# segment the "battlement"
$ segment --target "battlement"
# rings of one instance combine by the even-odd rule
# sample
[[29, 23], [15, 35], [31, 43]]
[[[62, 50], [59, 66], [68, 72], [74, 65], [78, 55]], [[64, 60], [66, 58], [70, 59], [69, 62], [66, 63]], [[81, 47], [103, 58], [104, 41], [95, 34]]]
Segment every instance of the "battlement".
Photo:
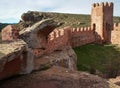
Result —
[[71, 31], [69, 32], [73, 34], [72, 35], [76, 34], [77, 32], [77, 34], [85, 32], [83, 33], [85, 33], [94, 31], [90, 28], [92, 27], [83, 27], [71, 28], [67, 27], [69, 28], [57, 29], [54, 30], [54, 31], [49, 34], [48, 39], [49, 40], [53, 40], [60, 37], [65, 36], [66, 32], [67, 34], [69, 29]]
[[65, 33], [64, 27], [63, 29], [56, 29], [52, 32], [49, 34], [48, 39], [49, 40], [54, 40], [54, 39], [64, 35]]
[[120, 27], [120, 23], [114, 23], [114, 27]]
[[100, 3], [93, 3], [92, 6], [93, 8], [100, 7], [113, 7], [113, 2], [102, 2]]
[[77, 27], [79, 28], [73, 28], [72, 27], [71, 32], [83, 32], [88, 31], [92, 31], [91, 27], [79, 27], [81, 28]]
[[112, 30], [116, 31], [120, 31], [120, 23], [114, 23], [114, 29]]

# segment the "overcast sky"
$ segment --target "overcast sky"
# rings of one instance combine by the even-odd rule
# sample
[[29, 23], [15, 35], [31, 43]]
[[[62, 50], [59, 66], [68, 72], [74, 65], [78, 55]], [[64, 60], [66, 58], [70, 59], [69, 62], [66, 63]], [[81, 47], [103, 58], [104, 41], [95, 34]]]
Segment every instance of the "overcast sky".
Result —
[[114, 2], [114, 15], [116, 16], [120, 16], [120, 0], [0, 0], [0, 22], [6, 23], [4, 22], [10, 23], [14, 23], [19, 22], [19, 21], [21, 18], [22, 13], [29, 11], [34, 11], [55, 12], [69, 13], [82, 14], [90, 14], [91, 12], [91, 4], [95, 2], [95, 3], [98, 2], [106, 2], [106, 1], [110, 2]]

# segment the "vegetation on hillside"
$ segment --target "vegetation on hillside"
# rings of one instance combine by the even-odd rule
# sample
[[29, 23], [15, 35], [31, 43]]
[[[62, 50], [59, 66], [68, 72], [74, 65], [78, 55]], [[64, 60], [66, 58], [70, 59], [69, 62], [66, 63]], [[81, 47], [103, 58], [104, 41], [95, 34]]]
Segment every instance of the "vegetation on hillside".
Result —
[[[80, 14], [75, 14], [61, 13], [46, 12], [29, 11], [26, 13], [25, 13], [21, 16], [22, 20], [19, 24], [20, 26], [21, 24], [21, 28], [19, 29], [33, 25], [34, 23], [40, 21], [40, 20], [50, 18], [62, 24], [60, 27], [68, 26], [75, 27], [85, 27], [90, 26], [91, 22], [91, 17], [90, 15]], [[114, 22], [120, 22], [120, 17], [114, 17]]]
[[[62, 24], [63, 25], [59, 27], [63, 27], [65, 26], [78, 27], [85, 27], [90, 26], [91, 22], [91, 17], [90, 15], [80, 14], [75, 14], [61, 13], [46, 12], [29, 11], [27, 13], [23, 13], [22, 17], [21, 15], [22, 21], [19, 22], [21, 23], [17, 23], [16, 26], [20, 28], [18, 29], [22, 29], [24, 28], [32, 25], [36, 22], [42, 20], [42, 19], [51, 18], [56, 21]], [[114, 22], [116, 23], [120, 22], [120, 17], [114, 17]], [[7, 25], [9, 24], [3, 23], [5, 24], [0, 23], [0, 30], [6, 26]]]
[[[74, 48], [75, 53], [76, 52], [78, 59], [77, 64], [78, 70], [87, 71], [94, 74], [96, 73], [96, 70], [98, 70], [98, 72], [102, 72], [102, 74], [106, 74], [108, 78], [109, 77], [116, 77], [116, 76], [118, 73], [120, 69], [120, 46], [114, 45], [96, 45], [92, 44], [90, 45], [85, 45], [78, 47]], [[99, 75], [101, 75], [100, 73]]]

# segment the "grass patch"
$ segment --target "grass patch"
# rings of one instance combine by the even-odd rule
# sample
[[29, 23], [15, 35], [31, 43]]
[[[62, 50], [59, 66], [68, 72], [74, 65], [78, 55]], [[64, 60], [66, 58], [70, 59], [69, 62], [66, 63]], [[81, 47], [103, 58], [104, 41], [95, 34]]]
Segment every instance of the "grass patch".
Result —
[[120, 68], [120, 47], [116, 45], [96, 45], [92, 44], [90, 45], [85, 45], [78, 47], [74, 48], [74, 50], [76, 53], [78, 58], [77, 60], [77, 64], [78, 70], [83, 71], [89, 71], [90, 73], [91, 69], [93, 72], [95, 68], [96, 69], [103, 73], [106, 73], [110, 71], [119, 70]]

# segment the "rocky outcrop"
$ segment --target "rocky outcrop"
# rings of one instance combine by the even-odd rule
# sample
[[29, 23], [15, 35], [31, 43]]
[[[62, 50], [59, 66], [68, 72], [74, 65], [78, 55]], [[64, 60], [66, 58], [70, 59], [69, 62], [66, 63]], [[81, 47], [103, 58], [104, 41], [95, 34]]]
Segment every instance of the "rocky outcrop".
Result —
[[28, 45], [28, 47], [33, 48], [37, 48], [42, 49], [46, 47], [47, 39], [48, 34], [52, 31], [58, 26], [57, 23], [50, 19], [47, 19], [40, 21], [36, 23], [32, 26], [24, 29], [20, 31], [20, 34], [19, 32], [21, 39], [23, 39]]
[[[53, 19], [56, 15], [52, 13], [48, 13], [33, 11], [28, 11], [27, 13], [23, 13], [21, 17], [23, 19], [19, 22], [18, 26], [19, 24], [20, 29], [26, 28], [33, 25], [38, 22], [46, 19]], [[59, 22], [58, 20], [57, 22]], [[61, 24], [61, 23], [60, 22], [60, 24]]]
[[71, 47], [65, 46], [67, 47], [65, 47], [61, 50], [54, 51], [53, 53], [46, 55], [44, 55], [34, 59], [34, 63], [35, 67], [34, 65], [34, 70], [41, 70], [51, 68], [49, 67], [56, 65], [54, 66], [59, 66], [71, 69], [72, 70], [76, 70], [77, 69], [76, 65], [77, 67], [77, 57], [75, 53]]
[[87, 73], [83, 72], [74, 71], [69, 69], [61, 68], [63, 67], [57, 67], [56, 66], [52, 67], [52, 68], [45, 71], [39, 72], [35, 72], [35, 73], [20, 77], [14, 78], [3, 83], [2, 82], [0, 88], [109, 88], [109, 84], [103, 79], [97, 76], [91, 75]]
[[5, 42], [0, 44], [0, 80], [4, 78], [10, 77], [16, 75], [17, 75], [23, 72], [26, 68], [26, 62], [25, 64], [27, 57], [26, 59], [26, 54], [23, 52], [26, 52], [26, 43], [22, 40], [17, 40], [13, 42]]

